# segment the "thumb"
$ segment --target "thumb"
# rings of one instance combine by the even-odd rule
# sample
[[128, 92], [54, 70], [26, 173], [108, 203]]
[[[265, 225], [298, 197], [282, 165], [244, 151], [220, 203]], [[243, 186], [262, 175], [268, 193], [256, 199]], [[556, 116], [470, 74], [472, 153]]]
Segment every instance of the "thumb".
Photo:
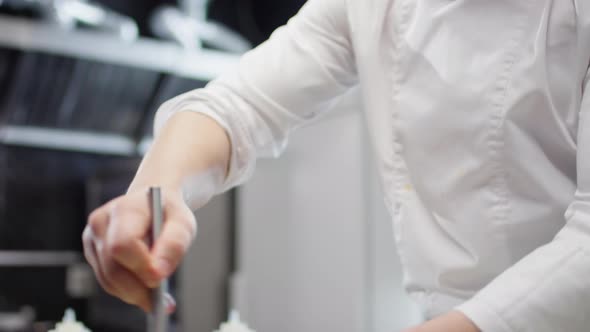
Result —
[[168, 278], [177, 268], [190, 246], [196, 234], [197, 226], [193, 216], [190, 220], [182, 219], [171, 219], [166, 221], [163, 226], [163, 229], [152, 250], [152, 265], [161, 278]]

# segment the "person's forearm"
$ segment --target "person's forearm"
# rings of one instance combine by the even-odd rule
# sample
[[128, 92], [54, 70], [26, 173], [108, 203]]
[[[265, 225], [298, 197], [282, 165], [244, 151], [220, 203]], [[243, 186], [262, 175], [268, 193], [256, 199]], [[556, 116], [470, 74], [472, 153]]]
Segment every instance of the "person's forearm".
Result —
[[479, 328], [466, 316], [460, 312], [456, 311], [452, 311], [447, 313], [418, 326], [402, 331], [405, 332], [481, 332]]
[[129, 192], [143, 189], [149, 186], [160, 186], [182, 191], [185, 199], [192, 208], [197, 208], [207, 200], [222, 183], [225, 178], [229, 164], [231, 149], [230, 141], [224, 129], [214, 119], [202, 114], [188, 111], [178, 113], [172, 116], [161, 130], [143, 160], [129, 188]]

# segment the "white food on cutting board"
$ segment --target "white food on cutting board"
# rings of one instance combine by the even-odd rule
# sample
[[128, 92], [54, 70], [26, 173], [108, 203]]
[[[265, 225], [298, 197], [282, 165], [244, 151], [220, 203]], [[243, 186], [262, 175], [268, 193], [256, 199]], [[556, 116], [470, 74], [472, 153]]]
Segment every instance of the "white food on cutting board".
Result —
[[250, 329], [246, 324], [240, 321], [240, 319], [239, 315], [237, 311], [232, 311], [230, 315], [230, 318], [228, 322], [224, 323], [222, 323], [219, 329], [219, 330], [213, 332], [254, 332], [256, 331]]
[[48, 331], [51, 332], [92, 332], [87, 328], [81, 323], [77, 321], [76, 316], [74, 310], [70, 309], [66, 309], [62, 322], [57, 323], [55, 329]]
[[[65, 312], [64, 316], [61, 322], [57, 323], [54, 329], [48, 332], [91, 332], [84, 324], [76, 320], [76, 315], [73, 309], [68, 308]], [[249, 328], [245, 323], [241, 322], [238, 312], [234, 310], [230, 313], [230, 317], [228, 322], [222, 323], [219, 329], [213, 332], [256, 332]]]

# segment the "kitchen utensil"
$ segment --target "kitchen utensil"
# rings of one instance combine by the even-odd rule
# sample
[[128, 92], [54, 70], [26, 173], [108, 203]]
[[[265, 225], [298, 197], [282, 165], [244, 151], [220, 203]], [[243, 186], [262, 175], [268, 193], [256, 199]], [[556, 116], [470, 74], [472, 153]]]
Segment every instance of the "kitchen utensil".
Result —
[[[168, 284], [167, 280], [163, 280], [160, 286], [153, 290], [152, 296], [153, 302], [153, 309], [152, 314], [148, 321], [148, 332], [165, 332], [168, 324], [168, 317], [166, 312], [165, 295], [168, 291]], [[161, 189], [158, 187], [152, 187], [150, 190], [150, 200], [152, 216], [152, 245], [155, 243], [161, 231], [163, 224], [163, 213]]]

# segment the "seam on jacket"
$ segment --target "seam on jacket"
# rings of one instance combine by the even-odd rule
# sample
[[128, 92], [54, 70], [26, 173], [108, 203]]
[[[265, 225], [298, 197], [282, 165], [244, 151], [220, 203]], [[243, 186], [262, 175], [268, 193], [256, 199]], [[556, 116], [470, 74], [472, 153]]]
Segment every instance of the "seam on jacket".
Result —
[[[392, 108], [391, 112], [392, 138], [392, 145], [391, 149], [392, 157], [391, 163], [395, 173], [392, 175], [393, 185], [392, 191], [395, 197], [387, 198], [393, 202], [391, 208], [392, 214], [392, 218], [395, 230], [395, 238], [402, 266], [407, 267], [408, 263], [404, 252], [402, 236], [402, 226], [400, 222], [401, 206], [402, 202], [405, 198], [402, 192], [403, 178], [407, 173], [405, 164], [401, 155], [402, 147], [398, 135], [398, 112], [400, 111], [395, 109], [396, 101], [401, 88], [401, 64], [403, 56], [402, 52], [401, 41], [403, 34], [407, 28], [410, 9], [411, 0], [399, 1], [402, 2], [398, 7], [400, 11], [400, 15], [396, 15], [395, 11], [396, 9], [395, 3], [388, 10], [393, 12], [393, 23], [388, 27], [392, 30], [392, 45], [390, 48], [391, 53], [390, 58], [392, 62], [392, 72], [390, 76], [391, 82], [391, 98]], [[407, 276], [404, 271], [404, 281]], [[399, 22], [394, 21], [398, 18]]]
[[507, 171], [503, 163], [503, 152], [505, 145], [505, 139], [503, 133], [506, 110], [506, 102], [509, 91], [509, 86], [512, 81], [514, 67], [518, 60], [518, 52], [522, 49], [521, 44], [526, 26], [528, 16], [524, 13], [518, 17], [518, 23], [514, 28], [514, 36], [508, 43], [510, 51], [502, 63], [501, 70], [492, 94], [491, 93], [490, 100], [492, 110], [490, 120], [490, 130], [488, 140], [488, 145], [491, 155], [491, 166], [493, 177], [490, 182], [490, 188], [498, 200], [492, 203], [492, 217], [495, 221], [495, 224], [499, 225], [507, 223], [512, 209], [509, 198], [508, 179]]
[[[401, 2], [398, 8], [400, 12], [399, 16], [394, 14], [394, 19], [398, 18], [399, 22], [394, 22], [392, 26], [394, 28], [391, 52], [392, 62], [392, 72], [391, 76], [392, 84], [392, 94], [391, 98], [394, 109], [391, 110], [392, 124], [392, 150], [393, 156], [392, 160], [393, 166], [397, 173], [394, 176], [394, 182], [395, 186], [394, 190], [398, 199], [403, 199], [401, 187], [403, 187], [403, 177], [407, 175], [407, 166], [404, 162], [402, 156], [403, 147], [399, 139], [398, 131], [399, 123], [399, 111], [394, 108], [401, 89], [402, 81], [401, 65], [404, 57], [402, 43], [403, 34], [407, 29], [411, 5], [413, 1], [409, 0], [397, 0]], [[396, 9], [394, 4], [392, 11]]]

